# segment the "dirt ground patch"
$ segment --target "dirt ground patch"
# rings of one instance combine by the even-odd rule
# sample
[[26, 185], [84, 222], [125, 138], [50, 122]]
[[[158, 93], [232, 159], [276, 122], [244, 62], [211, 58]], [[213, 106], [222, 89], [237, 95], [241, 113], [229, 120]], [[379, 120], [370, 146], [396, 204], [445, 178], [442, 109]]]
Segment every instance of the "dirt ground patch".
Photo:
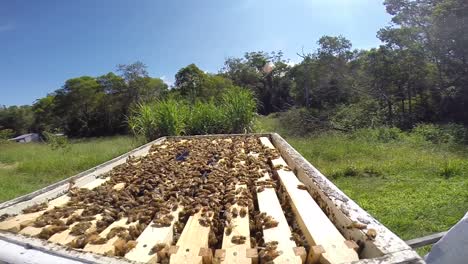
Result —
[[18, 167], [18, 163], [8, 164], [0, 162], [0, 169], [10, 170], [14, 169]]

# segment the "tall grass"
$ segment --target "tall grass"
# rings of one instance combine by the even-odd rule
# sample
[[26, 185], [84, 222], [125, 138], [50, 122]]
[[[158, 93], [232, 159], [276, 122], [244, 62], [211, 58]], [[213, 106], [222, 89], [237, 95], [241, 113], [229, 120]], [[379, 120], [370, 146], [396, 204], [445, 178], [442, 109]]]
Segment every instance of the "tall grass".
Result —
[[224, 120], [227, 125], [229, 133], [246, 133], [252, 130], [253, 126], [254, 116], [255, 118], [256, 105], [252, 94], [249, 90], [238, 88], [228, 90], [223, 96], [222, 99], [222, 109], [224, 113]]
[[237, 87], [235, 88], [227, 89], [221, 99], [217, 104], [213, 101], [203, 102], [199, 101], [192, 105], [185, 101], [170, 99], [138, 105], [129, 118], [128, 123], [131, 130], [135, 135], [143, 136], [148, 140], [167, 135], [171, 136], [182, 135], [232, 133], [242, 133], [251, 132], [255, 116], [256, 104], [253, 96], [250, 91]]
[[225, 118], [223, 111], [220, 111], [219, 107], [215, 105], [214, 101], [211, 101], [207, 103], [198, 102], [194, 104], [191, 110], [191, 114], [187, 125], [188, 129], [187, 133], [192, 135], [207, 134], [223, 133], [226, 129]]
[[128, 118], [128, 123], [131, 130], [135, 135], [143, 136], [145, 139], [150, 140], [154, 139], [162, 135], [179, 135], [184, 134], [186, 122], [188, 121], [188, 114], [189, 110], [187, 105], [181, 101], [179, 101], [172, 99], [158, 101], [149, 103], [139, 104], [133, 111], [132, 115]]

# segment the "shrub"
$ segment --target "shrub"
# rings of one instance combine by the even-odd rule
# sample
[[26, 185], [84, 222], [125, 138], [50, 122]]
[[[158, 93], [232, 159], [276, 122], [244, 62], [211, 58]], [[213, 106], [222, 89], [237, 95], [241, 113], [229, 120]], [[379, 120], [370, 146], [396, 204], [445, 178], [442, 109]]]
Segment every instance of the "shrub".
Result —
[[431, 142], [435, 144], [448, 143], [450, 143], [454, 141], [454, 137], [449, 132], [445, 130], [440, 126], [439, 126], [432, 124], [417, 124], [412, 130], [413, 134], [421, 137], [425, 140]]
[[373, 141], [387, 143], [393, 141], [402, 139], [406, 134], [398, 128], [394, 127], [381, 127], [373, 129], [367, 128], [359, 129], [348, 135], [351, 139], [355, 139], [360, 138], [358, 139], [369, 141]]
[[378, 104], [375, 100], [362, 100], [359, 102], [354, 104], [346, 105], [342, 105], [331, 118], [333, 125], [340, 128], [348, 130], [353, 130], [363, 128], [371, 128], [380, 126], [384, 124], [384, 115], [381, 110]]
[[287, 128], [287, 134], [295, 136], [303, 136], [315, 132], [326, 130], [329, 128], [327, 121], [322, 119], [316, 111], [312, 109], [300, 108], [293, 108], [285, 112], [281, 113], [280, 118], [280, 122], [283, 126]]
[[253, 127], [253, 122], [255, 117], [256, 109], [256, 103], [253, 96], [252, 91], [238, 87], [234, 87], [227, 90], [222, 96], [221, 109], [223, 113], [226, 132], [231, 133], [244, 133], [252, 131]]
[[47, 144], [51, 147], [52, 150], [62, 149], [64, 150], [68, 150], [70, 149], [70, 145], [68, 139], [65, 135], [56, 135], [56, 134], [45, 131], [42, 133], [45, 139]]
[[0, 140], [8, 140], [8, 139], [13, 137], [14, 133], [15, 132], [11, 129], [1, 129], [0, 132]]
[[156, 138], [158, 135], [156, 119], [156, 111], [154, 111], [154, 104], [147, 103], [145, 104], [138, 104], [133, 110], [131, 115], [127, 120], [129, 127], [133, 134], [143, 136], [145, 139], [150, 140]]
[[185, 125], [188, 119], [189, 109], [187, 105], [182, 101], [178, 101], [171, 99], [168, 100], [160, 101], [155, 105], [157, 130], [160, 135], [164, 135], [175, 136], [184, 134], [185, 130]]
[[187, 122], [189, 110], [187, 105], [183, 101], [179, 101], [172, 99], [168, 99], [150, 103], [139, 104], [128, 119], [128, 123], [131, 130], [134, 134], [143, 136], [148, 140], [152, 140], [160, 136], [174, 136], [184, 134], [185, 130], [185, 123]]
[[190, 118], [187, 127], [187, 134], [205, 134], [222, 133], [226, 130], [226, 126], [225, 122], [226, 118], [225, 119], [223, 113], [215, 104], [211, 101], [207, 103], [198, 102], [192, 107], [191, 112]]
[[376, 130], [377, 132], [377, 140], [381, 142], [388, 142], [398, 140], [402, 138], [403, 137], [403, 133], [399, 128], [393, 127], [381, 127]]

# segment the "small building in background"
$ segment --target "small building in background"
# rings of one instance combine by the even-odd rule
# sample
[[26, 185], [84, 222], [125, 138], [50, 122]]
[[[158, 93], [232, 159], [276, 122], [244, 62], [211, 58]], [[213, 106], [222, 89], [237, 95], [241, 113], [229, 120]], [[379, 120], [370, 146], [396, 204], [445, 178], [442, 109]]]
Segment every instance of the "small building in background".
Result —
[[31, 133], [29, 134], [25, 134], [18, 136], [14, 138], [9, 139], [9, 141], [14, 141], [20, 143], [37, 142], [41, 141], [40, 140], [40, 138], [39, 134], [35, 133]]

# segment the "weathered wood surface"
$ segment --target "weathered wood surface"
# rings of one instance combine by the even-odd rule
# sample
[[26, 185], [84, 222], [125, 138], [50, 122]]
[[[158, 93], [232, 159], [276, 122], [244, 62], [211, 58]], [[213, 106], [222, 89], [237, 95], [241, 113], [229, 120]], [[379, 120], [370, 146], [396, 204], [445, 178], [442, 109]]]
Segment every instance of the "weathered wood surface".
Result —
[[[221, 263], [252, 263], [252, 259], [247, 256], [247, 250], [250, 249], [250, 235], [248, 207], [239, 206], [237, 203], [230, 208], [235, 209], [239, 212], [246, 209], [247, 213], [243, 218], [239, 215], [234, 218], [233, 216], [231, 223], [232, 228], [230, 234], [226, 236], [228, 227], [225, 228], [223, 237], [222, 248], [224, 251], [224, 257], [221, 261]], [[246, 237], [245, 243], [241, 244], [236, 244], [232, 242], [232, 236], [242, 236]], [[247, 185], [238, 184], [236, 186], [236, 190], [243, 188], [247, 189]]]
[[[48, 241], [59, 244], [64, 245], [65, 245], [71, 242], [78, 237], [71, 234], [70, 233], [73, 227], [74, 226], [80, 222], [77, 222], [70, 225], [68, 229], [61, 232], [57, 233], [50, 237]], [[88, 233], [91, 233], [96, 230], [96, 225], [97, 221], [101, 220], [102, 216], [100, 214], [96, 215], [94, 220], [90, 221], [91, 222], [91, 226], [84, 232]]]
[[[272, 161], [272, 165], [274, 166], [279, 179], [291, 202], [291, 206], [295, 214], [298, 223], [310, 246], [321, 246], [324, 250], [320, 257], [320, 261], [324, 263], [341, 263], [360, 260], [355, 250], [347, 246], [346, 240], [336, 228], [321, 209], [308, 192], [307, 190], [299, 189], [305, 187], [298, 179], [294, 173], [288, 169], [285, 161], [280, 157]], [[260, 140], [265, 147], [274, 149], [274, 147], [267, 137], [262, 137]]]
[[33, 223], [36, 219], [47, 211], [56, 207], [65, 205], [70, 199], [70, 197], [64, 195], [49, 201], [46, 209], [38, 211], [38, 212], [22, 214], [12, 217], [4, 221], [0, 222], [0, 230], [15, 232], [19, 232], [22, 228], [27, 226]]
[[208, 248], [208, 246], [210, 227], [208, 226], [203, 226], [198, 222], [202, 217], [202, 212], [197, 213], [197, 214], [190, 216], [186, 224], [176, 245], [178, 251], [170, 256], [170, 263], [186, 263], [201, 264], [203, 259], [203, 258], [200, 254], [200, 250]]
[[[70, 197], [66, 194], [53, 199], [47, 203], [47, 208], [43, 210], [33, 213], [24, 214], [20, 214], [4, 221], [0, 222], [0, 230], [15, 232], [23, 231], [22, 233], [28, 235], [32, 236], [38, 234], [42, 228], [38, 229], [33, 227], [27, 227], [31, 224], [40, 216], [44, 214], [45, 212], [54, 208], [63, 206], [70, 201]], [[102, 184], [108, 180], [98, 178], [82, 186], [81, 188], [94, 189]], [[25, 232], [21, 229], [26, 229]]]
[[[89, 243], [85, 246], [83, 250], [89, 252], [91, 252], [100, 254], [113, 255], [115, 251], [114, 243], [119, 239], [118, 236], [114, 236], [113, 238], [109, 239], [106, 243], [102, 244], [89, 244]], [[123, 227], [127, 228], [132, 224], [127, 224], [127, 218], [122, 218], [119, 220], [114, 222], [99, 234], [99, 236], [105, 238], [113, 228], [119, 227]]]
[[[294, 249], [296, 246], [295, 242], [290, 239], [292, 235], [285, 216], [282, 210], [281, 205], [277, 196], [274, 188], [266, 188], [260, 192], [257, 191], [257, 198], [259, 206], [259, 211], [273, 217], [278, 222], [278, 226], [266, 229], [263, 230], [263, 236], [266, 243], [275, 241], [278, 242], [277, 251], [283, 253], [274, 259], [274, 263], [302, 263], [301, 257], [295, 255]], [[264, 176], [258, 181], [270, 179], [269, 173], [265, 172]]]
[[125, 258], [135, 261], [147, 263], [151, 262], [152, 263], [161, 262], [157, 253], [151, 252], [152, 248], [157, 244], [163, 243], [169, 246], [173, 242], [174, 234], [173, 232], [174, 224], [178, 219], [178, 215], [182, 208], [180, 206], [177, 210], [171, 213], [175, 217], [172, 221], [170, 226], [164, 227], [156, 227], [152, 226], [153, 222], [151, 222], [139, 236], [136, 241], [137, 242], [136, 246], [125, 255]]

